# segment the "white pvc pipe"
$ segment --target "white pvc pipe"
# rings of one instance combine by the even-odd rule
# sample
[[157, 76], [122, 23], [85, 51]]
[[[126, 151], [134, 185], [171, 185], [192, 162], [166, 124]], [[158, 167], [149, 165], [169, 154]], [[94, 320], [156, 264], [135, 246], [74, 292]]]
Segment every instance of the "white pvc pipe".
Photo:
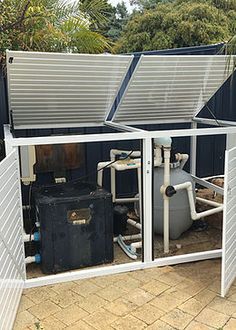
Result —
[[134, 227], [140, 230], [141, 230], [142, 226], [141, 224], [131, 219], [128, 219], [127, 222], [128, 223]]
[[154, 167], [157, 167], [161, 165], [163, 160], [162, 157], [162, 151], [160, 147], [159, 146], [155, 146], [154, 151]]
[[183, 169], [189, 158], [189, 155], [187, 154], [182, 154], [178, 153], [174, 156], [176, 156], [176, 160], [179, 161], [180, 161], [180, 169]]
[[214, 207], [219, 207], [223, 205], [221, 203], [217, 203], [217, 202], [205, 199], [198, 197], [196, 197], [196, 200], [203, 203]]
[[[120, 156], [122, 154], [127, 154], [127, 155], [131, 154], [130, 157], [139, 157], [141, 156], [141, 152], [139, 151], [135, 151], [129, 150], [131, 151], [123, 150], [115, 149], [111, 149], [110, 152], [110, 157], [111, 159], [115, 157], [113, 156]], [[132, 155], [131, 153], [132, 151]]]
[[[198, 213], [196, 211], [195, 207], [195, 203], [193, 195], [193, 191], [192, 184], [191, 182], [187, 182], [174, 186], [174, 188], [176, 191], [184, 189], [188, 190], [187, 191], [189, 202], [191, 214], [191, 218], [194, 220], [197, 220], [203, 217], [204, 217], [221, 212], [222, 210], [223, 212], [223, 206], [222, 204], [218, 204], [221, 206], [218, 206], [212, 209]], [[213, 206], [212, 203], [211, 206]], [[204, 201], [205, 203], [205, 200]]]
[[[116, 200], [116, 173], [114, 168], [112, 166], [110, 169], [110, 182], [111, 188], [112, 200], [114, 204]], [[114, 152], [113, 154], [114, 149], [111, 149], [110, 152], [110, 161], [113, 162], [114, 162], [116, 158]]]
[[98, 186], [101, 186], [102, 188], [103, 182], [103, 168], [106, 167], [110, 167], [107, 165], [110, 165], [110, 160], [108, 163], [108, 161], [106, 162], [99, 162], [97, 165], [97, 182]]
[[[164, 253], [169, 253], [169, 198], [164, 192], [163, 196], [164, 204], [164, 214], [163, 218], [164, 224], [163, 238], [164, 242]], [[170, 148], [164, 148], [164, 184], [162, 188], [162, 191], [166, 189], [170, 184]]]
[[[97, 166], [98, 175], [97, 176], [97, 184], [102, 187], [103, 181], [103, 167], [110, 168], [111, 174], [111, 191], [113, 202], [114, 204], [117, 200], [116, 199], [116, 182], [115, 171], [123, 171], [133, 169], [137, 169], [141, 168], [141, 158], [134, 158], [142, 156], [140, 151], [133, 151], [131, 155], [130, 154], [131, 159], [127, 159], [127, 161], [123, 161], [114, 162], [116, 158], [115, 157], [116, 155], [120, 155], [123, 153], [127, 154], [127, 155], [131, 153], [131, 151], [121, 150], [115, 149], [111, 149], [110, 152], [110, 161], [104, 162], [99, 162]], [[157, 167], [161, 165], [162, 164], [161, 149], [160, 147], [156, 147], [154, 151], [155, 156], [154, 159], [154, 166]], [[139, 191], [141, 191], [140, 188]]]
[[28, 264], [36, 262], [35, 261], [35, 256], [29, 256], [25, 258], [25, 263]]
[[138, 183], [138, 188], [139, 204], [139, 216], [140, 222], [142, 225], [143, 221], [143, 211], [142, 194], [142, 178], [141, 167], [137, 169]]
[[117, 203], [128, 203], [132, 202], [139, 201], [139, 198], [137, 197], [132, 197], [130, 198], [116, 198], [115, 201]]
[[137, 252], [135, 251], [139, 248], [142, 248], [142, 241], [137, 242], [131, 243], [131, 246], [130, 244], [132, 251]]
[[28, 234], [25, 233], [23, 236], [23, 240], [24, 242], [28, 242], [32, 240], [33, 240], [33, 233], [32, 235]]

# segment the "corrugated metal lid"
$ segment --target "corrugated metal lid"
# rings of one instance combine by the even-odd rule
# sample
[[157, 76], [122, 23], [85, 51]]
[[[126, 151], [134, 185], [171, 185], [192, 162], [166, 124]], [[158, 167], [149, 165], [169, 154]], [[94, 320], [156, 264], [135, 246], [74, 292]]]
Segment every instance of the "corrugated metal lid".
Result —
[[9, 108], [12, 114], [14, 128], [18, 129], [41, 128], [92, 126], [97, 126], [103, 124], [105, 116], [110, 110], [114, 101], [132, 60], [133, 56], [129, 55], [95, 55], [60, 53], [48, 53], [13, 51], [7, 51], [8, 92], [9, 102]]
[[151, 123], [149, 124], [158, 123], [182, 121], [191, 121], [193, 117], [197, 115], [209, 100], [229, 77], [233, 71], [233, 62], [236, 57], [232, 57], [223, 55], [202, 55], [168, 56], [143, 55], [140, 60], [134, 72], [119, 104], [113, 119], [116, 122], [129, 125]]

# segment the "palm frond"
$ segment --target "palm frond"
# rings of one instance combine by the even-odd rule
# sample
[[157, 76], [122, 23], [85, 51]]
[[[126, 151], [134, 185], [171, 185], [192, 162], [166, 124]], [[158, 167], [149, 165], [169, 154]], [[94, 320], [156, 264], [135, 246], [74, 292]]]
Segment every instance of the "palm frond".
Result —
[[106, 24], [107, 20], [106, 14], [108, 13], [108, 5], [106, 1], [102, 0], [85, 0], [82, 2], [78, 2], [78, 7], [80, 11], [84, 13], [87, 19], [94, 23], [99, 22], [100, 26]]

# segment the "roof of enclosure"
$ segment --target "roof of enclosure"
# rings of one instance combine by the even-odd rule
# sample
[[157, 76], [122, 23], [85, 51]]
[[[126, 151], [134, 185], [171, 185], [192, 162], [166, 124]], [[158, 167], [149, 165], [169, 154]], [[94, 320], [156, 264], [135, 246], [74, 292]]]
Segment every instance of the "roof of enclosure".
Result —
[[131, 55], [99, 55], [31, 52], [7, 51], [7, 58], [9, 108], [11, 112], [13, 124], [16, 129], [93, 126], [102, 125], [107, 118], [116, 122], [130, 125], [152, 123], [150, 124], [183, 121], [191, 121], [232, 73], [233, 62], [236, 58], [222, 55], [174, 55], [142, 55], [139, 61]]
[[217, 91], [232, 73], [233, 67], [233, 57], [221, 55], [217, 56], [194, 56], [190, 55], [180, 56], [147, 56], [142, 56], [133, 74], [115, 114], [114, 121], [129, 125], [151, 123], [158, 123], [184, 121], [189, 121], [199, 113], [206, 103]]
[[97, 126], [103, 124], [105, 116], [112, 106], [121, 84], [131, 63], [133, 56], [111, 55], [64, 54], [62, 53], [50, 53], [7, 51], [8, 86], [9, 108], [12, 113], [12, 118], [15, 128], [41, 128], [91, 126]]

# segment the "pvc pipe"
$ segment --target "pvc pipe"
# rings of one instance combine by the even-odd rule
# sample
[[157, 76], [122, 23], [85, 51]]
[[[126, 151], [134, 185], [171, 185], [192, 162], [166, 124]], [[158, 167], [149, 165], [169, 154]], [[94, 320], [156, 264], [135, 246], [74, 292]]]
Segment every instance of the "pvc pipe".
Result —
[[[142, 238], [141, 232], [140, 234], [136, 234], [132, 235], [122, 236], [122, 239], [125, 241], [130, 240], [134, 240]], [[117, 242], [118, 238], [119, 237], [114, 237], [113, 240], [113, 242]]]
[[35, 241], [40, 241], [40, 233], [36, 231], [36, 232], [30, 235], [31, 234], [26, 234], [24, 231], [23, 240], [24, 242]]
[[[110, 169], [110, 182], [112, 198], [112, 202], [115, 203], [116, 199], [116, 172], [114, 168], [112, 166]], [[110, 161], [113, 162], [114, 162], [116, 158], [115, 155], [114, 150], [116, 149], [111, 149], [110, 152]]]
[[142, 195], [142, 178], [141, 167], [137, 169], [138, 179], [138, 186], [139, 202], [139, 215], [141, 226], [143, 222], [143, 213], [142, 208], [143, 210]]
[[103, 181], [103, 168], [108, 166], [110, 164], [110, 160], [109, 162], [99, 162], [97, 165], [97, 185], [102, 187]]
[[180, 169], [183, 169], [189, 158], [189, 155], [187, 154], [182, 154], [178, 153], [174, 156], [176, 156], [176, 160], [179, 161], [180, 161]]
[[[191, 215], [192, 220], [197, 220], [203, 217], [204, 217], [221, 212], [221, 210], [222, 212], [224, 207], [223, 204], [218, 204], [221, 206], [218, 206], [212, 209], [198, 213], [196, 211], [195, 207], [195, 203], [193, 195], [193, 191], [192, 184], [191, 182], [187, 182], [174, 186], [174, 188], [176, 191], [184, 189], [188, 190], [187, 191], [189, 202], [190, 207]], [[211, 206], [213, 206], [212, 204], [211, 202]]]
[[35, 256], [29, 256], [25, 258], [25, 263], [27, 264], [34, 263], [34, 262], [38, 264], [41, 263], [41, 258], [40, 254], [36, 254]]
[[136, 253], [136, 251], [138, 248], [142, 248], [142, 241], [138, 241], [140, 242], [135, 242], [130, 244], [130, 246], [132, 250], [132, 251]]
[[154, 151], [154, 167], [157, 167], [161, 165], [163, 160], [162, 155], [162, 151], [160, 147], [159, 146], [155, 146]]
[[35, 261], [35, 256], [29, 256], [25, 258], [25, 263], [28, 264], [36, 262]]
[[131, 246], [137, 248], [141, 248], [142, 246], [142, 241], [137, 242], [131, 243]]
[[[111, 159], [115, 157], [113, 156], [118, 156], [122, 154], [127, 154], [127, 155], [131, 154], [130, 157], [139, 157], [141, 156], [141, 152], [139, 151], [135, 151], [129, 150], [131, 151], [123, 150], [115, 149], [111, 149], [110, 152], [110, 157]], [[131, 153], [132, 151], [132, 155]]]
[[116, 198], [114, 202], [119, 203], [128, 203], [132, 202], [139, 201], [139, 198], [137, 197], [132, 197], [130, 198]]
[[127, 222], [128, 223], [134, 227], [140, 229], [141, 231], [142, 225], [141, 224], [131, 219], [128, 219]]
[[[164, 207], [164, 214], [163, 218], [164, 224], [163, 238], [164, 242], [164, 253], [169, 253], [169, 198], [164, 192], [163, 196], [164, 204], [163, 209]], [[164, 189], [170, 185], [170, 148], [164, 148], [164, 184], [161, 189], [163, 192], [163, 187]]]
[[223, 204], [219, 203], [209, 200], [198, 197], [196, 197], [196, 200], [203, 203], [214, 207], [218, 207], [223, 206], [221, 205]]
[[[98, 175], [97, 176], [97, 182], [98, 186], [102, 186], [103, 182], [103, 169], [101, 169], [105, 167], [111, 169], [111, 191], [113, 202], [113, 204], [116, 200], [116, 182], [115, 171], [123, 171], [131, 169], [141, 168], [141, 158], [127, 159], [127, 161], [120, 161], [114, 163], [116, 155], [120, 155], [124, 153], [128, 155], [131, 151], [120, 150], [116, 149], [111, 149], [110, 152], [110, 161], [104, 162], [99, 162], [97, 166]], [[156, 147], [154, 152], [155, 152], [154, 166], [157, 167], [161, 165], [162, 164], [161, 149], [160, 147]], [[140, 157], [141, 153], [140, 151], [134, 151], [131, 156], [132, 157]]]

